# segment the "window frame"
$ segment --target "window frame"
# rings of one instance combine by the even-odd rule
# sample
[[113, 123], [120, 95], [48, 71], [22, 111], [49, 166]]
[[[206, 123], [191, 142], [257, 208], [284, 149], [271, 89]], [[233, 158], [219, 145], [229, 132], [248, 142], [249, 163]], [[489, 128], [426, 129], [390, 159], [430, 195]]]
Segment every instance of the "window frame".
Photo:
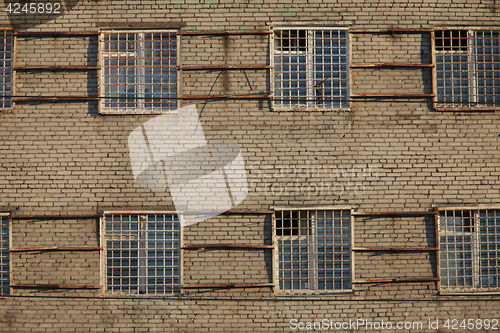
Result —
[[[10, 84], [11, 88], [9, 93], [6, 88], [6, 92], [7, 96], [10, 92], [11, 98], [6, 98], [0, 97], [0, 112], [11, 112], [15, 105], [14, 94], [15, 96], [16, 78], [15, 72], [16, 52], [16, 36], [15, 32], [13, 28], [0, 28], [0, 33], [3, 33], [3, 39], [10, 37], [12, 42], [11, 44], [11, 56], [10, 60], [11, 64], [10, 69]], [[0, 82], [0, 94], [3, 94], [2, 89], [8, 85]], [[2, 106], [10, 101], [10, 106], [6, 107]], [[6, 70], [9, 68], [5, 65], [2, 69]], [[7, 36], [10, 31], [11, 35]], [[7, 59], [3, 59], [1, 60], [8, 61]], [[8, 75], [5, 75], [4, 78], [8, 77]], [[0, 53], [7, 53], [7, 51]], [[6, 43], [5, 45], [10, 45]]]
[[[480, 283], [480, 279], [491, 275], [481, 274], [481, 260], [488, 260], [481, 257], [481, 252], [498, 252], [498, 257], [492, 259], [500, 262], [500, 241], [497, 245], [497, 249], [481, 249], [482, 244], [490, 245], [490, 242], [481, 241], [481, 228], [486, 227], [481, 225], [481, 219], [494, 218], [498, 229], [500, 229], [500, 206], [478, 206], [474, 207], [440, 207], [436, 209], [437, 224], [439, 240], [438, 241], [438, 255], [436, 259], [438, 263], [438, 273], [439, 279], [438, 290], [440, 294], [456, 294], [460, 295], [475, 294], [500, 294], [500, 264], [497, 268], [497, 287], [494, 288], [482, 287]], [[458, 281], [454, 285], [449, 285], [445, 286], [443, 283], [444, 259], [441, 257], [447, 253], [461, 253], [470, 252], [470, 258], [458, 258], [462, 261], [470, 260], [471, 282], [470, 286], [465, 284], [465, 280], [468, 275], [454, 275], [451, 277]], [[463, 228], [463, 231], [450, 231], [444, 230], [443, 222], [442, 218], [455, 219], [467, 219], [471, 223], [467, 224], [463, 223], [455, 228]], [[452, 244], [456, 251], [448, 251], [444, 248], [444, 244], [441, 238], [448, 236], [468, 236], [471, 240], [467, 242], [446, 242], [445, 245]], [[470, 244], [470, 251], [464, 251], [457, 250], [457, 244]], [[493, 212], [495, 217], [485, 215], [481, 217], [481, 213], [486, 213]], [[464, 270], [468, 267], [465, 265], [460, 267], [454, 267], [458, 270]], [[500, 238], [500, 233], [493, 232], [493, 236]], [[460, 285], [458, 279], [464, 279], [464, 285]], [[454, 255], [450, 260], [456, 260], [457, 255]], [[468, 212], [468, 216], [463, 217], [464, 212]], [[459, 211], [460, 216], [456, 216]], [[486, 225], [487, 229], [491, 226]], [[487, 232], [486, 236], [491, 235]]]
[[[354, 237], [354, 219], [353, 208], [350, 206], [331, 207], [272, 207], [273, 212], [272, 216], [272, 220], [273, 260], [273, 280], [275, 293], [282, 294], [317, 294], [350, 293], [354, 292], [355, 276]], [[282, 236], [277, 236], [277, 212], [298, 212], [340, 212], [342, 219], [346, 211], [349, 215], [349, 251], [349, 274], [348, 278], [350, 282], [350, 288], [330, 289], [287, 289], [281, 288], [280, 276], [280, 266], [279, 237], [299, 238], [304, 235]], [[320, 269], [316, 267], [316, 271], [314, 276], [307, 279], [318, 280], [317, 271]], [[333, 258], [331, 272], [333, 273], [335, 269], [334, 265], [335, 261]], [[317, 283], [312, 282], [312, 285], [317, 287]], [[334, 274], [332, 274], [332, 279], [335, 280]], [[342, 276], [339, 278], [343, 279], [347, 277]], [[317, 234], [313, 237], [319, 237]], [[315, 244], [307, 244], [310, 246]], [[341, 271], [345, 270], [341, 267]]]
[[[465, 50], [461, 50], [463, 55], [467, 57], [467, 63], [468, 68], [466, 73], [471, 73], [473, 78], [465, 80], [468, 82], [476, 82], [473, 86], [469, 85], [459, 88], [467, 89], [467, 95], [442, 95], [443, 98], [454, 98], [457, 96], [466, 96], [467, 98], [483, 96], [487, 98], [496, 94], [491, 94], [477, 95], [477, 89], [482, 88], [476, 84], [479, 79], [476, 77], [479, 70], [472, 68], [477, 64], [494, 64], [494, 62], [473, 62], [469, 59], [474, 56], [470, 49], [474, 47], [472, 43], [473, 39], [471, 34], [476, 31], [500, 31], [500, 27], [434, 27], [431, 31], [431, 46], [432, 72], [433, 108], [437, 111], [493, 111], [500, 110], [500, 100], [494, 106], [486, 106], [480, 103], [476, 100], [464, 102], [451, 102], [439, 101], [438, 88], [438, 68], [437, 58], [440, 52], [448, 52], [442, 55], [447, 54], [453, 56], [453, 51], [451, 45], [449, 50], [437, 50], [436, 43], [436, 31], [449, 31], [450, 33], [456, 31], [466, 31], [467, 41]], [[498, 72], [500, 75], [500, 69], [497, 71], [493, 70], [485, 71], [484, 72], [494, 73]], [[461, 62], [450, 62], [450, 64], [464, 64]], [[476, 104], [478, 107], [471, 107], [470, 104]], [[493, 78], [490, 80], [500, 80], [500, 76], [497, 79]], [[458, 80], [452, 76], [451, 80]], [[459, 48], [465, 47], [460, 44]], [[456, 71], [462, 74], [463, 71]], [[489, 86], [484, 86], [485, 90]], [[500, 91], [500, 86], [497, 87]], [[484, 40], [484, 38], [477, 40]], [[457, 52], [455, 55], [458, 56]], [[452, 105], [457, 105], [456, 107]]]
[[[184, 245], [183, 240], [183, 223], [182, 215], [175, 211], [107, 211], [103, 213], [101, 220], [100, 232], [101, 252], [101, 290], [102, 294], [111, 295], [117, 295], [135, 297], [163, 297], [181, 294], [183, 283], [183, 253], [182, 249]], [[112, 216], [114, 215], [120, 215], [137, 216], [141, 219], [141, 216], [170, 215], [177, 216], [178, 229], [179, 237], [177, 241], [178, 264], [179, 282], [178, 284], [172, 284], [175, 290], [170, 293], [148, 293], [147, 290], [148, 284], [143, 285], [147, 292], [139, 292], [135, 293], [114, 291], [108, 287], [108, 269], [107, 260], [108, 256], [107, 252], [108, 250], [106, 232], [106, 217]], [[147, 269], [150, 265], [145, 265], [143, 266], [137, 265], [138, 272], [141, 270]], [[138, 280], [144, 281], [145, 277], [142, 278], [138, 277]], [[147, 251], [147, 247], [141, 250], [143, 251]], [[137, 288], [141, 288], [140, 283]]]
[[[272, 101], [271, 106], [273, 111], [349, 111], [351, 108], [350, 94], [351, 90], [351, 40], [348, 27], [330, 26], [280, 26], [273, 27], [270, 36], [270, 47], [271, 77], [270, 81]], [[339, 99], [340, 107], [320, 107], [318, 103], [312, 99], [316, 98], [314, 80], [313, 74], [318, 72], [310, 69], [316, 64], [312, 59], [314, 56], [314, 51], [309, 53], [307, 49], [314, 48], [313, 43], [316, 38], [312, 35], [316, 31], [327, 31], [345, 31], [346, 37], [346, 55], [345, 53], [346, 61], [345, 66], [346, 84], [345, 88], [338, 86], [340, 91], [345, 90], [345, 97], [340, 94]], [[289, 103], [282, 105], [275, 103], [276, 99], [285, 98], [287, 97], [276, 96], [276, 87], [275, 78], [277, 74], [275, 56], [277, 51], [275, 45], [275, 33], [278, 31], [288, 31], [296, 30], [299, 31], [306, 30], [306, 51], [302, 51], [307, 58], [307, 75], [306, 84], [308, 93], [305, 97], [305, 104], [299, 103], [302, 97], [298, 98], [296, 104]], [[298, 52], [296, 51], [280, 51], [283, 52]], [[333, 94], [330, 98], [337, 98]], [[337, 65], [342, 66], [341, 61]], [[337, 89], [332, 86], [331, 90]], [[338, 53], [339, 58], [342, 55]], [[327, 77], [323, 82], [329, 79]], [[345, 103], [345, 107], [341, 106]], [[288, 80], [290, 83], [292, 80]]]
[[[99, 113], [103, 114], [120, 115], [154, 114], [162, 114], [170, 112], [179, 108], [180, 103], [181, 83], [181, 74], [179, 69], [181, 57], [180, 36], [178, 29], [160, 29], [136, 30], [106, 29], [102, 29], [99, 33], [98, 51], [99, 57], [98, 91], [99, 99]], [[104, 61], [106, 58], [105, 53], [108, 52], [103, 45], [106, 43], [104, 36], [108, 34], [146, 34], [148, 33], [171, 33], [175, 34], [176, 50], [176, 62], [174, 67], [176, 72], [175, 74], [176, 80], [174, 89], [175, 93], [175, 107], [167, 109], [155, 108], [148, 110], [146, 108], [136, 107], [119, 107], [113, 108], [104, 106], [105, 102], [107, 98], [104, 92], [105, 73], [104, 72]], [[138, 68], [137, 64], [134, 60], [134, 66], [130, 66], [129, 68]], [[136, 95], [143, 95], [145, 92], [140, 92]], [[137, 56], [136, 56], [130, 59], [137, 59]], [[123, 74], [118, 74], [117, 77], [121, 76]], [[135, 81], [134, 86], [138, 85]]]

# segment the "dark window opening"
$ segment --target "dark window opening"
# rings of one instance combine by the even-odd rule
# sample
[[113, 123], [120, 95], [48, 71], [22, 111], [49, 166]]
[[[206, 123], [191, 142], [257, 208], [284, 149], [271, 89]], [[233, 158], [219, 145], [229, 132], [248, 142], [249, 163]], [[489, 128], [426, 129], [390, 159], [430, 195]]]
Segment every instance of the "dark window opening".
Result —
[[435, 49], [438, 51], [466, 51], [468, 45], [467, 30], [436, 30], [435, 33]]

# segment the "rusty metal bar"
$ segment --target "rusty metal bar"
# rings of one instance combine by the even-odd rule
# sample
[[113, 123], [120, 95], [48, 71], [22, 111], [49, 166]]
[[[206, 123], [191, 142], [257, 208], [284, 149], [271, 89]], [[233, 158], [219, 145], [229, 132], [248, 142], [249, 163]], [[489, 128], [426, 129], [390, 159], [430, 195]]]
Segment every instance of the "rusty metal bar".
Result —
[[351, 98], [374, 97], [385, 97], [406, 98], [412, 98], [429, 97], [433, 97], [436, 95], [432, 94], [409, 94], [389, 93], [372, 93], [370, 94], [353, 94], [352, 93]]
[[434, 27], [431, 29], [432, 31], [441, 30], [486, 30], [484, 29], [491, 30], [500, 30], [500, 26], [488, 26], [486, 29], [485, 26], [468, 26], [464, 25], [460, 26], [455, 25], [453, 26], [438, 26]]
[[435, 247], [437, 248], [436, 255], [436, 274], [438, 278], [436, 282], [436, 291], [437, 289], [439, 293], [441, 289], [440, 279], [441, 281], [440, 262], [440, 247], [439, 222], [439, 218], [438, 214], [435, 214], [434, 218], [435, 230]]
[[366, 63], [364, 64], [353, 64], [349, 67], [354, 68], [367, 68], [386, 67], [434, 67], [434, 65], [432, 64], [422, 64], [402, 63]]
[[17, 66], [13, 68], [16, 70], [41, 70], [45, 69], [50, 70], [63, 70], [67, 69], [84, 70], [97, 70], [101, 68], [98, 66]]
[[178, 66], [179, 71], [180, 70], [200, 70], [221, 69], [225, 69], [229, 70], [236, 69], [234, 70], [243, 69], [269, 69], [272, 67], [268, 65], [241, 65], [237, 66], [219, 65], [209, 65], [207, 66]]
[[179, 31], [178, 34], [181, 35], [190, 35], [194, 36], [199, 35], [267, 35], [272, 34], [272, 31], [263, 30], [261, 31], [225, 31], [219, 30], [221, 31]]
[[500, 209], [500, 205], [495, 205], [497, 206], [465, 206], [445, 207], [438, 207], [435, 209], [439, 211], [454, 210], [491, 210], [495, 209], [496, 210]]
[[436, 251], [439, 249], [435, 247], [356, 247], [351, 250], [356, 251]]
[[389, 29], [382, 29], [360, 30], [350, 30], [349, 33], [352, 34], [376, 33], [390, 33], [388, 34], [397, 33], [417, 33], [430, 32], [434, 30], [431, 28], [414, 28], [416, 29], [410, 28], [397, 28], [391, 29], [393, 28]]
[[270, 98], [270, 95], [185, 95], [180, 97], [180, 99], [232, 99], [265, 99]]
[[[12, 96], [16, 96], [17, 78], [17, 73], [15, 69], [17, 65], [18, 49], [18, 38], [15, 33], [15, 31], [14, 30], [13, 37], [13, 44], [14, 42], [13, 49], [13, 60], [12, 64], [13, 66], [12, 79], [13, 83], [12, 90]], [[15, 101], [13, 97], [12, 100], [12, 106], [11, 111], [15, 105]]]
[[272, 244], [273, 248], [271, 252], [272, 263], [271, 268], [272, 266], [272, 275], [273, 289], [274, 293], [278, 288], [279, 290], [279, 259], [277, 255], [277, 247], [278, 245], [276, 233], [276, 214], [274, 210], [271, 216], [271, 220], [272, 240]]
[[21, 252], [40, 251], [96, 251], [104, 249], [101, 247], [60, 247], [54, 246], [50, 247], [44, 246], [46, 247], [32, 247], [16, 248], [12, 248], [11, 247], [10, 252]]
[[14, 281], [13, 257], [13, 253], [10, 250], [12, 247], [13, 241], [12, 243], [13, 234], [12, 229], [13, 231], [13, 221], [11, 217], [11, 215], [8, 216], [9, 231], [8, 240], [9, 246], [9, 282], [8, 280], [9, 286], [9, 294], [13, 293], [12, 285], [12, 281]]
[[440, 108], [439, 107], [435, 108], [436, 111], [449, 112], [473, 112], [471, 111], [480, 112], [491, 112], [495, 111], [495, 113], [499, 113], [497, 112], [500, 111], [500, 107], [494, 107], [474, 108], [461, 108], [457, 109], [447, 108]]
[[19, 32], [14, 33], [18, 36], [55, 36], [53, 37], [62, 36], [96, 36], [100, 34], [99, 32], [64, 32], [56, 31], [58, 32], [53, 31], [39, 32]]
[[435, 39], [435, 35], [434, 30], [430, 32], [431, 53], [431, 60], [433, 65], [431, 74], [431, 78], [432, 92], [434, 96], [432, 98], [432, 105], [434, 110], [436, 110], [437, 102], [437, 92], [436, 71], [436, 60]]
[[185, 245], [181, 247], [184, 249], [190, 249], [211, 248], [239, 248], [258, 249], [272, 249], [275, 247], [272, 245], [263, 245], [241, 244], [196, 244], [194, 245]]
[[187, 289], [208, 288], [249, 288], [270, 287], [274, 287], [274, 283], [237, 283], [231, 284], [233, 283], [225, 284], [218, 284], [215, 283], [211, 284], [186, 284], [181, 287]]
[[97, 97], [16, 97], [12, 99], [17, 102], [38, 101], [54, 101], [52, 102], [61, 101], [82, 101], [99, 100], [99, 98]]
[[363, 215], [367, 216], [374, 215], [374, 216], [379, 215], [385, 216], [392, 215], [436, 215], [435, 211], [416, 211], [396, 212], [370, 212], [362, 211], [360, 212], [352, 212], [353, 215]]
[[224, 213], [229, 214], [271, 214], [274, 212], [271, 210], [254, 210], [236, 209], [231, 209], [227, 211]]
[[463, 112], [468, 111], [466, 112], [473, 111], [481, 112], [488, 111], [496, 111], [500, 110], [500, 107], [480, 108], [443, 108], [435, 107], [436, 112], [437, 111], [450, 112]]
[[426, 277], [422, 278], [398, 278], [376, 279], [361, 279], [353, 281], [353, 284], [362, 284], [381, 283], [390, 283], [411, 282], [427, 282], [436, 281], [439, 279], [436, 277]]
[[34, 284], [14, 283], [16, 284], [11, 284], [11, 287], [18, 288], [39, 288], [60, 289], [99, 289], [103, 286], [99, 285], [93, 285], [77, 284], [73, 285], [57, 284]]
[[12, 214], [11, 219], [15, 220], [32, 219], [80, 219], [89, 218], [87, 219], [96, 218], [100, 218], [103, 216], [99, 214], [91, 214], [89, 215], [13, 215]]

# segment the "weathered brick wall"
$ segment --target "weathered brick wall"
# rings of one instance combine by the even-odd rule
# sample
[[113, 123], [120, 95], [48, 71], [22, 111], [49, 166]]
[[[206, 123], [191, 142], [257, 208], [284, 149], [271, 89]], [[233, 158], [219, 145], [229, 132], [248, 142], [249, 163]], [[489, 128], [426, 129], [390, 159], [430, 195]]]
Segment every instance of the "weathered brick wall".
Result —
[[[271, 109], [269, 100], [183, 101], [183, 105], [196, 104], [207, 140], [233, 141], [242, 147], [249, 183], [249, 194], [237, 209], [267, 209], [271, 206], [315, 206], [350, 205], [361, 211], [427, 210], [444, 205], [500, 204], [500, 167], [498, 145], [500, 130], [498, 115], [492, 112], [435, 112], [427, 99], [394, 99], [354, 100], [348, 112], [278, 112]], [[427, 320], [439, 318], [442, 332], [445, 318], [499, 318], [498, 299], [493, 296], [438, 296], [435, 282], [359, 283], [352, 294], [324, 295], [276, 295], [269, 287], [233, 289], [189, 289], [182, 297], [112, 297], [97, 289], [16, 288], [0, 305], [0, 330], [4, 332], [207, 332], [287, 332], [291, 318], [306, 321], [329, 319], [336, 321], [363, 318], [375, 321], [423, 321], [424, 327], [414, 332], [436, 332], [427, 326]], [[17, 215], [42, 214], [91, 214], [106, 210], [172, 210], [173, 202], [168, 191], [141, 189], [133, 182], [126, 142], [129, 132], [153, 116], [138, 115], [100, 116], [96, 102], [19, 101], [11, 113], [2, 114], [2, 135], [0, 139], [0, 204]], [[3, 9], [0, 14], [5, 26], [13, 25], [18, 31], [98, 32], [98, 28], [126, 27], [130, 29], [177, 28], [184, 30], [269, 30], [268, 22], [342, 21], [352, 29], [421, 28], [464, 25], [498, 26], [498, 5], [493, 1], [469, 1], [405, 2], [381, 1], [192, 1], [67, 1], [75, 7], [60, 17], [7, 16]], [[271, 250], [267, 249], [184, 249], [184, 283], [270, 283], [273, 278]], [[12, 253], [12, 283], [37, 284], [101, 284], [100, 251], [32, 251]], [[182, 65], [270, 65], [268, 36], [256, 35], [206, 36], [182, 36]], [[435, 245], [434, 222], [431, 217], [407, 216], [393, 218], [356, 216], [354, 224], [354, 246], [431, 247]], [[408, 33], [387, 34], [371, 33], [351, 34], [351, 63], [430, 63], [430, 34]], [[57, 65], [98, 66], [98, 37], [86, 36], [55, 38], [18, 36], [16, 66]], [[94, 219], [57, 220], [13, 220], [12, 248], [40, 246], [100, 246], [98, 222]], [[214, 218], [184, 229], [184, 244], [242, 243], [256, 245], [271, 245], [272, 232], [270, 214], [231, 214]], [[359, 251], [355, 253], [355, 278], [369, 279], [435, 276], [436, 256], [433, 251]], [[184, 95], [225, 94], [268, 94], [271, 78], [268, 70], [185, 70], [182, 91]], [[16, 96], [60, 95], [69, 96], [97, 96], [97, 71], [19, 70], [16, 79]], [[352, 68], [352, 93], [431, 93], [431, 68]]]

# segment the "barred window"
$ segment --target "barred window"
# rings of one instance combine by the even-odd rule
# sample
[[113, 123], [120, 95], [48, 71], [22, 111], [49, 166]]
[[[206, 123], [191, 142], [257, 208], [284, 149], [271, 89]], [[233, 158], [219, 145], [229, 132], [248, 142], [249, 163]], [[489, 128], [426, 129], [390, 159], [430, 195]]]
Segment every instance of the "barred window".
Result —
[[344, 291], [352, 289], [351, 254], [351, 219], [350, 210], [277, 210], [275, 221], [275, 243], [277, 247], [277, 277], [279, 289], [289, 291], [313, 290], [320, 291]]
[[105, 262], [106, 268], [107, 290], [112, 293], [137, 294], [171, 294], [180, 291], [180, 223], [175, 212], [166, 214], [113, 214], [104, 216], [105, 230], [104, 237], [106, 249], [106, 258]]
[[437, 109], [463, 109], [467, 110], [482, 109], [495, 109], [500, 107], [500, 30], [434, 30], [435, 67], [435, 100]]
[[440, 281], [441, 291], [448, 292], [463, 292], [496, 291], [500, 290], [500, 208], [496, 209], [449, 209], [439, 211], [440, 253]]
[[164, 31], [136, 32], [122, 32], [106, 32], [101, 35], [101, 98], [101, 112], [106, 113], [160, 113], [177, 108], [177, 46], [176, 33]]
[[9, 220], [8, 216], [0, 216], [0, 244], [1, 248], [0, 259], [0, 295], [8, 295], [10, 292], [10, 270], [9, 241], [10, 237], [9, 226]]
[[299, 29], [274, 29], [274, 48], [273, 52], [274, 70], [274, 108], [278, 110], [312, 110], [349, 109], [349, 80], [348, 31], [344, 29], [319, 29], [301, 28]]
[[8, 30], [0, 31], [0, 99], [0, 109], [8, 109], [13, 107], [13, 101], [12, 97], [13, 93], [13, 32]]

